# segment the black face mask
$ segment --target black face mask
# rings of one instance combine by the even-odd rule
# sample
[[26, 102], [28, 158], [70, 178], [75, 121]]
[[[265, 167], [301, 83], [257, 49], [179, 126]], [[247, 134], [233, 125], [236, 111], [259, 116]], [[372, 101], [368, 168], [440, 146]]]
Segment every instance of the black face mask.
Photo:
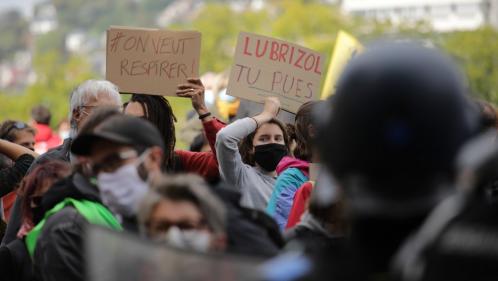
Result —
[[281, 159], [289, 153], [285, 145], [274, 143], [270, 144], [260, 145], [253, 147], [255, 148], [254, 159], [257, 164], [266, 171], [269, 172], [275, 171], [276, 168]]
[[36, 206], [38, 207], [31, 208], [32, 215], [33, 219], [33, 223], [36, 225], [37, 224], [42, 220], [45, 213], [43, 207], [41, 206]]

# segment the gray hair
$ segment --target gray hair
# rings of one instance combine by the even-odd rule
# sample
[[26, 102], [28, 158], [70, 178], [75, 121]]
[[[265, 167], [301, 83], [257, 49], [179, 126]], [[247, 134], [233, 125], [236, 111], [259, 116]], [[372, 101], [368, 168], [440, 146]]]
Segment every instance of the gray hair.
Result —
[[71, 121], [71, 136], [75, 137], [77, 128], [72, 119], [72, 115], [75, 110], [80, 107], [85, 105], [92, 99], [97, 99], [99, 95], [105, 95], [112, 99], [114, 99], [117, 105], [121, 105], [121, 98], [118, 87], [112, 83], [106, 80], [87, 80], [74, 89], [70, 96], [70, 105], [69, 118]]
[[[146, 226], [148, 223], [153, 210], [162, 199], [168, 199], [173, 201], [188, 200], [188, 197], [194, 198], [197, 202], [192, 202], [198, 206], [202, 214], [205, 218], [208, 226], [216, 235], [226, 233], [226, 211], [224, 203], [213, 193], [202, 178], [193, 174], [182, 174], [178, 175], [163, 176], [152, 184], [151, 188], [142, 201], [138, 213], [138, 220], [140, 227], [141, 234], [147, 234]], [[184, 198], [178, 194], [180, 190], [189, 195]]]

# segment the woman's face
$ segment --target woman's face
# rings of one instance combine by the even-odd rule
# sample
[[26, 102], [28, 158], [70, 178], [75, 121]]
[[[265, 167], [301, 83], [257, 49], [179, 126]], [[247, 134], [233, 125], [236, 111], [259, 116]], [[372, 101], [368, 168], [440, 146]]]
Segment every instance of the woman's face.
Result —
[[253, 147], [260, 145], [262, 145], [274, 143], [281, 144], [285, 145], [285, 143], [282, 130], [280, 128], [277, 124], [269, 123], [265, 123], [257, 130], [253, 139]]
[[16, 138], [15, 143], [25, 147], [29, 149], [34, 151], [35, 142], [35, 138], [34, 134], [29, 131], [25, 130], [21, 130], [16, 133]]
[[124, 111], [125, 115], [129, 115], [142, 118], [145, 117], [145, 113], [142, 106], [139, 102], [129, 102], [126, 107]]

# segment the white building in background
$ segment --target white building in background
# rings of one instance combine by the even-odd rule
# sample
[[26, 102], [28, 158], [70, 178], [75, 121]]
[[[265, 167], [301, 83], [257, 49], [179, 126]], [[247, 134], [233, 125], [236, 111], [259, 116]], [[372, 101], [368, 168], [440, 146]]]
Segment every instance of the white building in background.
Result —
[[48, 2], [42, 2], [35, 6], [33, 16], [30, 27], [31, 32], [36, 35], [44, 34], [54, 30], [58, 27], [56, 7], [52, 3]]
[[412, 24], [422, 21], [428, 22], [437, 31], [443, 32], [459, 30], [472, 30], [480, 27], [486, 24], [490, 24], [498, 29], [498, 0], [343, 0], [341, 3], [341, 9], [347, 13], [383, 21], [389, 20], [395, 24], [403, 23]]

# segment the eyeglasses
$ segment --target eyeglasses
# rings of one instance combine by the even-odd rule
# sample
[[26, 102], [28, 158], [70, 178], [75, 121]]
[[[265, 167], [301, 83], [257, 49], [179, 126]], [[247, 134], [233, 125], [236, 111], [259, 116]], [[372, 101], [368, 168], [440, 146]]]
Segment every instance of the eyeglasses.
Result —
[[206, 227], [207, 223], [203, 218], [201, 221], [195, 222], [186, 220], [174, 222], [170, 222], [170, 221], [163, 219], [159, 219], [161, 220], [147, 222], [146, 225], [151, 231], [151, 232], [158, 233], [163, 233], [167, 232], [170, 228], [174, 226], [180, 229], [181, 230], [185, 230], [200, 229]]
[[101, 172], [110, 172], [114, 171], [122, 165], [124, 161], [134, 158], [138, 158], [138, 153], [134, 150], [128, 150], [120, 152], [111, 154], [107, 156], [98, 163], [92, 163], [92, 172], [96, 175]]
[[14, 122], [6, 131], [0, 138], [3, 139], [5, 139], [13, 129], [21, 130], [29, 127], [28, 126], [28, 125], [23, 122], [17, 121], [19, 122]]
[[[92, 106], [82, 105], [84, 106], [80, 106], [78, 107], [84, 109], [82, 110], [81, 111], [81, 112], [87, 114], [85, 115], [90, 115], [91, 111], [94, 110], [92, 109], [98, 106]], [[91, 110], [86, 110], [87, 108]]]

